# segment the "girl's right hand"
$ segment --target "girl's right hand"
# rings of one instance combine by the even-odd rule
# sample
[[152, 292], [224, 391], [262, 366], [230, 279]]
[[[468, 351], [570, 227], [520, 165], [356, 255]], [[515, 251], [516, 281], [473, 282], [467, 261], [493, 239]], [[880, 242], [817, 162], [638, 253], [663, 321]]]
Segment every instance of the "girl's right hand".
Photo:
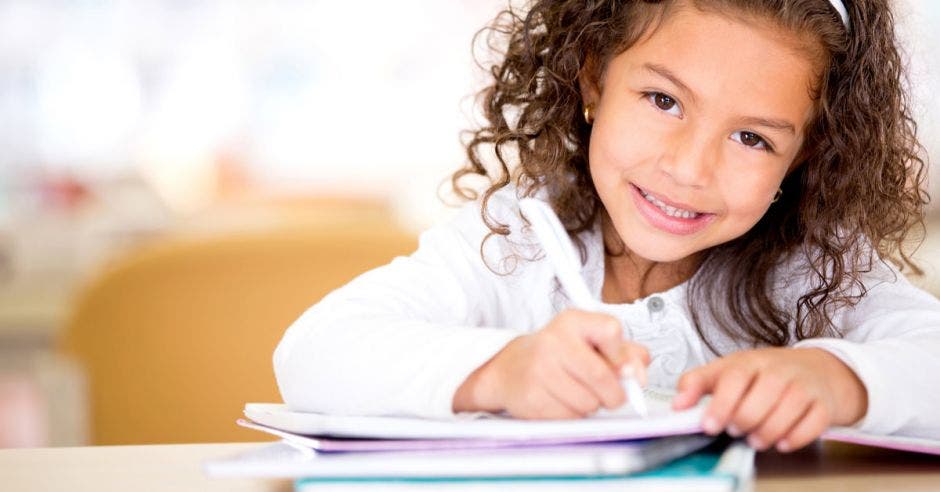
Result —
[[646, 367], [650, 361], [648, 352], [644, 346], [623, 339], [621, 323], [611, 315], [574, 310], [567, 310], [560, 313], [546, 326], [537, 332], [515, 338], [492, 358], [472, 373], [456, 391], [453, 406], [454, 411], [506, 411], [514, 417], [530, 419], [572, 419], [591, 415], [602, 406], [608, 409], [618, 408], [625, 403], [626, 397], [620, 378], [622, 368], [628, 363], [642, 386], [646, 381]]

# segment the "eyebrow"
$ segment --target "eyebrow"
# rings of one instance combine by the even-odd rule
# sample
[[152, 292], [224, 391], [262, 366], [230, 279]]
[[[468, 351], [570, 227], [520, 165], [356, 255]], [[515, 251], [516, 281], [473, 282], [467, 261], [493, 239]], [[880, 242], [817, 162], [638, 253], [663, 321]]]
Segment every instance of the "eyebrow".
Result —
[[681, 89], [682, 91], [687, 93], [694, 102], [696, 98], [694, 92], [677, 76], [667, 68], [658, 64], [644, 63], [643, 68], [668, 80]]
[[[644, 63], [643, 68], [670, 81], [681, 90], [689, 95], [694, 103], [696, 100], [695, 93], [677, 76], [667, 68], [661, 65], [652, 63]], [[762, 126], [774, 129], [786, 131], [792, 134], [796, 133], [794, 125], [786, 120], [755, 117], [745, 117], [740, 120], [741, 124], [750, 125]]]
[[757, 117], [745, 117], [740, 120], [742, 124], [747, 125], [763, 126], [774, 129], [786, 131], [792, 134], [796, 134], [795, 128], [793, 124], [785, 120], [769, 119]]

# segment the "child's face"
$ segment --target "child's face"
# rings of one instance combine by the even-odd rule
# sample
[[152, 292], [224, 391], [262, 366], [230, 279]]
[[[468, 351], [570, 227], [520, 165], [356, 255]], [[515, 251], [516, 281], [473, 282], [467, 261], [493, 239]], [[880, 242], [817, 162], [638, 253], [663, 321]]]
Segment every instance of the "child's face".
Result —
[[[803, 129], [813, 112], [810, 90], [815, 70], [808, 53], [797, 49], [797, 40], [763, 22], [750, 24], [687, 7], [670, 15], [654, 34], [613, 58], [605, 69], [601, 94], [587, 80], [581, 80], [586, 104], [594, 105], [595, 120], [590, 141], [589, 159], [593, 182], [616, 230], [630, 251], [649, 260], [664, 262], [680, 260], [705, 249], [741, 236], [762, 218], [801, 146]], [[669, 209], [663, 211], [663, 201], [699, 215]], [[643, 197], [647, 192], [658, 198], [658, 205]]]

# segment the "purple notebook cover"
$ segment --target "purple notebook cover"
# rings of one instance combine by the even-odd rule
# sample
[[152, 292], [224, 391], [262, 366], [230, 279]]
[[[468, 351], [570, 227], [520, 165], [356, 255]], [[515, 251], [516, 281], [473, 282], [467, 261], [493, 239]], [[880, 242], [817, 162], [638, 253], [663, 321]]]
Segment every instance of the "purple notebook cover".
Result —
[[[402, 451], [464, 449], [488, 449], [521, 447], [554, 446], [570, 444], [617, 442], [631, 441], [636, 442], [644, 440], [635, 438], [626, 439], [617, 435], [588, 438], [548, 438], [520, 440], [496, 439], [372, 439], [342, 438], [302, 435], [284, 431], [244, 419], [239, 419], [235, 422], [241, 426], [271, 434], [296, 444], [302, 445], [321, 452]], [[677, 430], [673, 435], [681, 435], [696, 432], [696, 428], [686, 430]]]

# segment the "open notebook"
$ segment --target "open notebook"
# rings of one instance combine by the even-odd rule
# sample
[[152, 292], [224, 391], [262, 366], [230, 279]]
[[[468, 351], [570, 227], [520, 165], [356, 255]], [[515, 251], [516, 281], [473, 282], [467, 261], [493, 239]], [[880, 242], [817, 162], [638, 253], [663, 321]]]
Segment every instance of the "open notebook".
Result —
[[647, 398], [649, 414], [646, 418], [641, 417], [628, 405], [616, 411], [602, 411], [589, 418], [569, 420], [522, 420], [500, 415], [482, 413], [463, 415], [447, 420], [439, 420], [405, 417], [376, 417], [342, 416], [290, 411], [282, 404], [248, 403], [243, 413], [250, 420], [265, 427], [308, 436], [316, 436], [327, 443], [336, 445], [343, 438], [381, 440], [401, 440], [416, 444], [413, 440], [487, 440], [494, 444], [518, 442], [531, 445], [624, 440], [701, 433], [700, 423], [706, 400], [691, 409], [676, 412], [671, 409], [671, 400], [674, 393], [647, 388], [644, 392]]
[[341, 416], [289, 411], [285, 405], [250, 403], [244, 408], [247, 419], [239, 421], [240, 425], [282, 437], [282, 441], [242, 455], [208, 462], [205, 471], [214, 476], [318, 477], [332, 486], [361, 484], [360, 480], [373, 479], [384, 485], [394, 477], [409, 480], [424, 480], [430, 478], [482, 477], [485, 481], [497, 477], [515, 477], [519, 478], [624, 476], [655, 467], [703, 448], [715, 439], [700, 433], [700, 421], [706, 402], [688, 410], [675, 413], [671, 408], [672, 393], [647, 388], [648, 417], [640, 417], [629, 405], [615, 411], [605, 411], [584, 419], [545, 421], [514, 419], [504, 415], [468, 414], [445, 420], [402, 417], [371, 417]]

